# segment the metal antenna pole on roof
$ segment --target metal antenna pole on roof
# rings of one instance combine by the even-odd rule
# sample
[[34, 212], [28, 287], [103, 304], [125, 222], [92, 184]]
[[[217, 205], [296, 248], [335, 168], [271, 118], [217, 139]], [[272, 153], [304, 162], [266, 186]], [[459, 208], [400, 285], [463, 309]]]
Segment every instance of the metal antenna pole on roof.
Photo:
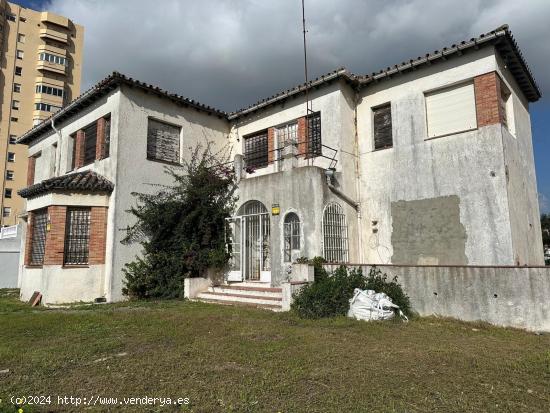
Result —
[[309, 93], [308, 74], [307, 56], [306, 35], [307, 32], [305, 22], [305, 0], [302, 0], [302, 12], [303, 34], [303, 41], [304, 63], [305, 85], [306, 114], [305, 130], [306, 150], [306, 157], [309, 148], [307, 148], [308, 132], [308, 125], [309, 127], [308, 117], [311, 112], [308, 91]]

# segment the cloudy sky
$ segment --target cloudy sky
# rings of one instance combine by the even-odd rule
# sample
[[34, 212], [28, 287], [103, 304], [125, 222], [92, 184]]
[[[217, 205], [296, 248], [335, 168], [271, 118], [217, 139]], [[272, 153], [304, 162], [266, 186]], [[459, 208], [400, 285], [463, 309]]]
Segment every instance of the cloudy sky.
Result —
[[[85, 27], [83, 91], [114, 70], [118, 71], [227, 111], [235, 110], [303, 81], [303, 66], [300, 0], [162, 0], [158, 1], [130, 0], [18, 0], [14, 1], [36, 9], [48, 9], [66, 16]], [[358, 74], [369, 73], [494, 29], [504, 23], [509, 24], [545, 96], [531, 107], [539, 190], [544, 211], [550, 212], [550, 163], [546, 159], [550, 152], [550, 31], [550, 0], [338, 0], [306, 0], [306, 12], [310, 74], [316, 76], [343, 66]]]

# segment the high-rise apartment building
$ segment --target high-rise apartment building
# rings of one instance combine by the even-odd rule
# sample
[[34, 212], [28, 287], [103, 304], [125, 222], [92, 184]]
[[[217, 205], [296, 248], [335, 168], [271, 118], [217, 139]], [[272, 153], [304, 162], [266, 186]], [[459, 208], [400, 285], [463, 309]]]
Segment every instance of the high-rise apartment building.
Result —
[[48, 12], [35, 11], [6, 1], [0, 0], [0, 187], [0, 226], [17, 224], [17, 216], [24, 210], [24, 200], [17, 195], [17, 191], [27, 185], [27, 146], [15, 144], [17, 137], [51, 115], [80, 94], [81, 72], [83, 40], [83, 27], [74, 23], [65, 17]]

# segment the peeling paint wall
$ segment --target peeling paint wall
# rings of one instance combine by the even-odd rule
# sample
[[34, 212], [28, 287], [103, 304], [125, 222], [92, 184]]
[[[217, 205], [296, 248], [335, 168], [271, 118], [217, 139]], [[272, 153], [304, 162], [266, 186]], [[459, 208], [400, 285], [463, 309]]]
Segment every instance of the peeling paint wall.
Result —
[[393, 248], [392, 264], [421, 264], [440, 265], [444, 264], [451, 265], [468, 264], [465, 249], [467, 235], [464, 227], [460, 221], [460, 200], [458, 196], [452, 195], [427, 199], [408, 201], [397, 201], [391, 203], [392, 230], [391, 240]]

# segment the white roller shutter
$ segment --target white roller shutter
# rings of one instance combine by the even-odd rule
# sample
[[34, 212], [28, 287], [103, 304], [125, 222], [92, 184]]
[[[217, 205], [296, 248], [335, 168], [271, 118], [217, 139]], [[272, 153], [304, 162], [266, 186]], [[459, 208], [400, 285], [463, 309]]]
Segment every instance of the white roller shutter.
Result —
[[467, 83], [425, 94], [426, 104], [428, 135], [429, 138], [461, 132], [477, 128], [474, 86], [473, 83]]

